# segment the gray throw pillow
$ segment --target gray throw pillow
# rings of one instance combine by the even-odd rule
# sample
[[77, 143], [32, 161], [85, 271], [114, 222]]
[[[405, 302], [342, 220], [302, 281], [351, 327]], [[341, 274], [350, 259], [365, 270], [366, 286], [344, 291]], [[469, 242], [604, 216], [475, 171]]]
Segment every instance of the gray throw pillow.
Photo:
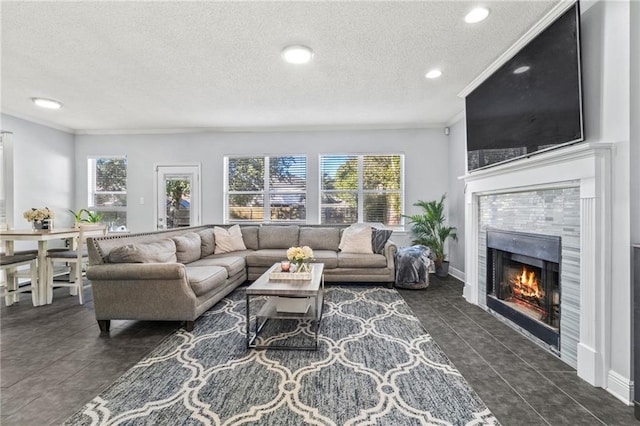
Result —
[[147, 243], [130, 244], [113, 249], [109, 255], [109, 263], [176, 263], [176, 247], [174, 241], [170, 239], [164, 239], [158, 241]]
[[201, 255], [201, 236], [193, 232], [189, 232], [181, 236], [172, 237], [176, 247], [176, 252], [177, 262], [187, 264], [200, 259]]
[[211, 228], [197, 232], [200, 236], [201, 240], [201, 257], [206, 257], [210, 255], [214, 254], [215, 246], [214, 230]]
[[383, 254], [385, 245], [391, 236], [393, 231], [388, 229], [382, 229], [372, 228], [372, 246], [373, 252], [379, 254]]

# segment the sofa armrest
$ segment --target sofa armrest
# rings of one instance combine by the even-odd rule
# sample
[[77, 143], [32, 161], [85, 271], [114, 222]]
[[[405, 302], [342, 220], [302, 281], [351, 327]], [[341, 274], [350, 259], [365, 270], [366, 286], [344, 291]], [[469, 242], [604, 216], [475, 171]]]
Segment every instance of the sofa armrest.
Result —
[[385, 243], [383, 254], [384, 253], [387, 263], [387, 268], [395, 271], [395, 256], [398, 248], [396, 243], [390, 240]]
[[184, 265], [180, 263], [125, 263], [121, 264], [110, 264], [92, 265], [87, 268], [87, 278], [90, 280], [103, 280], [107, 281], [120, 280], [162, 280], [181, 279], [186, 276], [186, 270]]

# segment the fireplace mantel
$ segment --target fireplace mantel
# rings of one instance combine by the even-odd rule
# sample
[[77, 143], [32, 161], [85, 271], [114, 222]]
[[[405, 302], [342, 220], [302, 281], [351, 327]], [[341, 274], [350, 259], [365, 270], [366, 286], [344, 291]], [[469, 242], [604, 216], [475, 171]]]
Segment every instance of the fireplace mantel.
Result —
[[481, 295], [479, 291], [479, 233], [480, 229], [479, 206], [479, 197], [485, 195], [567, 187], [580, 187], [580, 335], [577, 351], [577, 375], [594, 386], [603, 387], [621, 399], [628, 400], [629, 393], [626, 384], [608, 374], [610, 364], [611, 342], [608, 337], [611, 332], [611, 225], [610, 195], [611, 191], [611, 160], [613, 144], [605, 143], [580, 143], [486, 169], [475, 171], [460, 178], [465, 181], [465, 227], [465, 278], [464, 297], [468, 302], [479, 305]]

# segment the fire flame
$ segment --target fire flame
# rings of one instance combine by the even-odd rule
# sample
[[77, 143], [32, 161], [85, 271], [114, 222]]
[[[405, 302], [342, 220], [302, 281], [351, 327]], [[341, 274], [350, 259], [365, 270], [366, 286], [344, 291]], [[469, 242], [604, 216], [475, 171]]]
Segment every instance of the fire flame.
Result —
[[536, 298], [541, 298], [544, 296], [544, 292], [540, 287], [534, 271], [528, 271], [523, 265], [521, 274], [516, 275], [510, 279], [511, 284], [513, 284], [513, 290], [516, 295], [521, 297]]

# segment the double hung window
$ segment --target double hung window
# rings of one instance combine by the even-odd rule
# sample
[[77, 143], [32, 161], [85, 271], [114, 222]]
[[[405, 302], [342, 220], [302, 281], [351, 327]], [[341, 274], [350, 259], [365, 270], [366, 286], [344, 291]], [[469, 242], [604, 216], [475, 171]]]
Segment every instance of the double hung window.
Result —
[[307, 157], [300, 155], [279, 156], [225, 157], [226, 176], [225, 193], [225, 217], [228, 222], [257, 222], [298, 221], [302, 222], [306, 221], [307, 177]]
[[111, 157], [96, 157], [88, 159], [88, 204], [89, 210], [99, 213], [103, 215], [103, 222], [108, 223], [111, 229], [126, 228], [127, 222], [127, 160], [125, 156], [115, 156]]
[[320, 160], [321, 185], [320, 192], [320, 221], [324, 224], [346, 224], [360, 222], [381, 223], [390, 227], [402, 227], [403, 201], [403, 155], [395, 155], [321, 155]]

